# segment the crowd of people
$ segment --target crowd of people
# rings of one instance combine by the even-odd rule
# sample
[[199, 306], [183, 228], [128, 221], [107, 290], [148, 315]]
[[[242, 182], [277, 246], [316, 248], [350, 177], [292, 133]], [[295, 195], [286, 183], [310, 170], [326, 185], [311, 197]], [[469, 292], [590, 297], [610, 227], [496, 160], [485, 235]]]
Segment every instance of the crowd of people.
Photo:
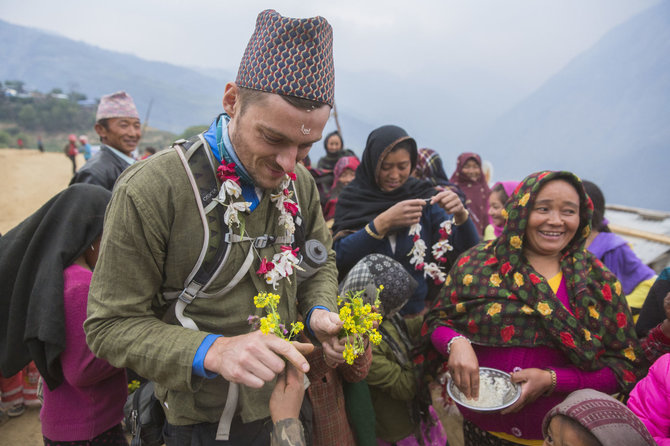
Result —
[[[322, 135], [335, 99], [331, 28], [325, 18], [293, 19], [269, 9], [260, 13], [234, 82], [226, 84], [222, 110], [206, 131], [139, 161], [133, 156], [141, 137], [140, 118], [131, 96], [122, 91], [101, 97], [94, 125], [102, 146], [92, 157], [87, 139], [78, 138], [87, 163], [76, 169], [77, 137], [72, 134], [64, 152], [74, 163], [71, 185], [0, 239], [0, 362], [3, 416], [20, 416], [26, 404], [39, 404], [44, 445], [127, 445], [123, 408], [127, 398], [129, 373], [151, 383], [165, 420], [162, 432], [165, 445], [606, 445], [670, 444], [670, 380], [670, 268], [657, 277], [606, 224], [604, 195], [596, 185], [565, 171], [538, 171], [516, 181], [489, 182], [478, 153], [460, 153], [453, 176], [448, 178], [440, 155], [394, 124], [372, 129], [360, 157], [345, 147], [340, 131]], [[506, 371], [521, 389], [519, 400], [498, 412], [481, 412], [454, 405], [444, 387], [450, 378], [466, 398], [480, 398], [480, 366]], [[361, 353], [350, 362], [341, 297], [354, 294], [382, 317], [379, 340], [366, 337]], [[322, 140], [326, 153], [313, 168], [307, 156], [312, 145]], [[28, 397], [37, 370], [44, 386], [41, 404]], [[295, 339], [265, 334], [277, 327], [285, 332], [298, 324], [306, 329]], [[272, 315], [263, 314], [266, 299], [276, 299]], [[264, 317], [259, 331], [250, 323]]]

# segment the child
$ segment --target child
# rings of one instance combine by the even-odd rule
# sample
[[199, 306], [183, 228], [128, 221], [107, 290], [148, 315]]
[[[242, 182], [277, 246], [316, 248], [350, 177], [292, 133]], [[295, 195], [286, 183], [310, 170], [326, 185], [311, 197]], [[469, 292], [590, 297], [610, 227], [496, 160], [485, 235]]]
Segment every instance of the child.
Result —
[[508, 181], [504, 182], [497, 182], [493, 187], [489, 199], [488, 219], [489, 223], [484, 232], [484, 241], [492, 240], [498, 237], [502, 232], [506, 219], [503, 215], [502, 211], [507, 200], [513, 193], [519, 183], [515, 181]]
[[622, 403], [608, 395], [591, 389], [582, 389], [572, 393], [562, 402], [549, 411], [543, 420], [542, 427], [545, 445], [604, 446], [651, 446], [656, 444], [644, 425], [637, 416]]

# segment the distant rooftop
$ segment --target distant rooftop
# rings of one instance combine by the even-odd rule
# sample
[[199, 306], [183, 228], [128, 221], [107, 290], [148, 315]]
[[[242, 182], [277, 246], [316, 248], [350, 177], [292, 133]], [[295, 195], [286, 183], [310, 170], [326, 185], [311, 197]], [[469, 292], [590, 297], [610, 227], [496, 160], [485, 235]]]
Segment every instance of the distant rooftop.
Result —
[[609, 222], [610, 229], [622, 237], [631, 244], [633, 250], [643, 262], [649, 265], [658, 273], [666, 267], [670, 266], [670, 213], [666, 212], [618, 205], [607, 205], [605, 215]]

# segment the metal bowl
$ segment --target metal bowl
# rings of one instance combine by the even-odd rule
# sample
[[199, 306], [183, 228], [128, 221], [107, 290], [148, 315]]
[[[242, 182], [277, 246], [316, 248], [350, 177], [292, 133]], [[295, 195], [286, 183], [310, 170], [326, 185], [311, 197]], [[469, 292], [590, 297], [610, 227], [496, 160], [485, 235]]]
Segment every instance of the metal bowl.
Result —
[[456, 386], [450, 375], [447, 384], [447, 391], [450, 397], [458, 404], [471, 410], [481, 412], [492, 412], [501, 410], [510, 406], [516, 402], [521, 397], [521, 386], [517, 383], [512, 383], [510, 374], [497, 369], [485, 367], [479, 367], [480, 381], [480, 399], [482, 396], [482, 384], [485, 380], [500, 377], [504, 378], [508, 385], [501, 404], [493, 406], [475, 406], [468, 402], [464, 396]]

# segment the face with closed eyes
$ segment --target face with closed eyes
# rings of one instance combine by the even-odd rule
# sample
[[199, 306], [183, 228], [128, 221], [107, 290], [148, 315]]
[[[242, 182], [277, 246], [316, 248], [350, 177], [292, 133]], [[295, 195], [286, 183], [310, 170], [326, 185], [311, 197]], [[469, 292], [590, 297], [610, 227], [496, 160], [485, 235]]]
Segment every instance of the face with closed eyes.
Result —
[[402, 147], [387, 154], [382, 162], [378, 177], [378, 186], [382, 191], [389, 192], [401, 187], [407, 180], [412, 172], [410, 152]]
[[575, 235], [580, 225], [580, 199], [576, 189], [568, 181], [557, 179], [548, 182], [539, 191], [532, 207], [525, 232], [524, 250], [529, 254], [554, 257], [560, 255], [562, 250], [566, 248]]
[[228, 128], [229, 135], [238, 157], [256, 185], [264, 189], [272, 189], [278, 187], [286, 174], [294, 171], [296, 163], [306, 157], [314, 142], [321, 140], [323, 129], [330, 114], [330, 107], [326, 106], [308, 110], [295, 107], [277, 94], [265, 94], [262, 99], [246, 104], [243, 111], [238, 87], [231, 83], [226, 86], [223, 101], [224, 108], [231, 118]]

